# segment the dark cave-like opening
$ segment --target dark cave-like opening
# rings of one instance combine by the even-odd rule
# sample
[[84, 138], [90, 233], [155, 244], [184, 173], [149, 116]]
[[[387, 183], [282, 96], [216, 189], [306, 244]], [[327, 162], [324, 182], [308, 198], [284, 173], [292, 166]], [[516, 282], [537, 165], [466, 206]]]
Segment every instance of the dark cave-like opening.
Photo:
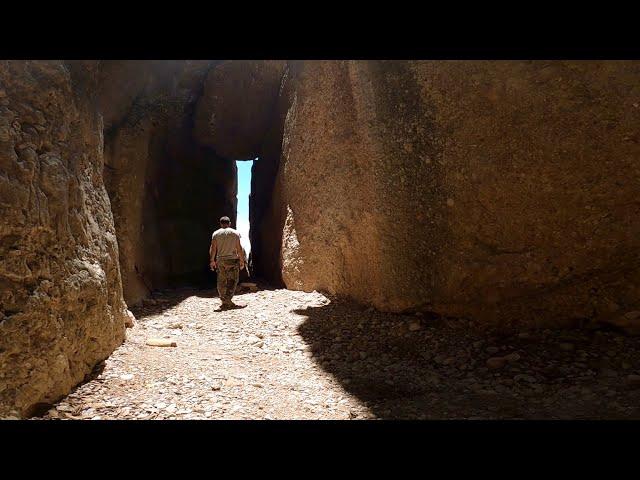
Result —
[[[140, 81], [129, 109], [119, 108], [120, 118], [106, 120], [104, 137], [105, 183], [111, 202], [118, 242], [124, 297], [128, 304], [135, 305], [155, 290], [182, 287], [213, 288], [216, 274], [209, 270], [208, 251], [212, 232], [217, 230], [220, 216], [229, 216], [235, 226], [244, 231], [244, 238], [251, 246], [249, 258], [252, 278], [280, 286], [279, 245], [282, 230], [279, 219], [279, 200], [274, 197], [282, 141], [283, 107], [279, 101], [285, 62], [257, 62], [232, 61], [172, 64], [170, 73], [161, 62], [150, 63], [147, 70], [137, 64], [136, 79], [144, 72], [149, 78], [146, 86]], [[238, 216], [238, 193], [248, 197]], [[242, 165], [239, 179], [236, 160], [259, 159]], [[133, 66], [127, 66], [122, 75], [128, 80]], [[111, 85], [118, 70], [108, 78]], [[244, 271], [240, 281], [248, 279]], [[239, 190], [239, 180], [246, 182]]]

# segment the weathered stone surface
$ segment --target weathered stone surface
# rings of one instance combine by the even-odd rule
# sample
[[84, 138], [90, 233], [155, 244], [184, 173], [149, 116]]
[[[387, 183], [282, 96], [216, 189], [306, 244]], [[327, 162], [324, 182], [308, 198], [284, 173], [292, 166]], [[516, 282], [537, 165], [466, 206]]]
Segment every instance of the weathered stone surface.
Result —
[[640, 181], [638, 132], [640, 112], [634, 105], [640, 94], [640, 62], [474, 62], [415, 63], [411, 66], [424, 99], [432, 105], [436, 114], [437, 159], [442, 175], [440, 183], [446, 199], [446, 240], [438, 252], [435, 272], [440, 291], [433, 303], [435, 308], [456, 315], [465, 315], [516, 322], [551, 323], [607, 314], [605, 306], [611, 299], [626, 308], [640, 301], [640, 224], [638, 196]]
[[135, 324], [135, 317], [131, 311], [127, 309], [125, 313], [126, 313], [125, 322], [125, 326], [128, 328], [133, 327]]
[[283, 73], [284, 73], [286, 61], [227, 61], [213, 67], [208, 73], [204, 86], [204, 92], [197, 104], [194, 123], [194, 135], [197, 141], [204, 145], [212, 147], [222, 157], [232, 160], [252, 159], [256, 157], [270, 128]]
[[508, 360], [504, 357], [492, 357], [488, 359], [487, 358], [486, 364], [489, 369], [494, 370], [503, 368], [506, 364]]
[[154, 62], [150, 61], [120, 60], [107, 60], [100, 63], [97, 105], [103, 117], [103, 123], [105, 131], [109, 131], [124, 120], [135, 102], [136, 98], [142, 95], [146, 86], [150, 84], [154, 73]]
[[327, 291], [348, 296], [386, 310], [422, 309], [494, 322], [549, 324], [608, 314], [607, 305], [613, 301], [624, 311], [636, 310], [640, 292], [639, 246], [640, 242], [638, 143], [640, 71], [639, 62], [535, 62], [316, 61], [295, 64], [290, 108], [286, 116], [282, 153], [276, 185], [282, 185], [282, 202], [272, 208], [286, 210], [281, 256], [283, 280], [289, 288]]
[[[424, 207], [437, 213], [436, 204], [428, 199], [438, 194], [436, 180], [424, 162], [414, 160], [425, 153], [427, 138], [408, 139], [406, 150], [402, 147], [401, 136], [414, 134], [409, 128], [420, 128], [428, 135], [428, 113], [426, 106], [416, 113], [407, 109], [420, 108], [418, 92], [401, 90], [403, 99], [398, 102], [399, 111], [377, 112], [374, 101], [384, 102], [383, 94], [372, 90], [377, 62], [304, 62], [291, 67], [291, 106], [286, 116], [282, 155], [276, 184], [281, 186], [285, 217], [281, 259], [283, 279], [288, 288], [310, 290], [316, 289], [350, 296], [384, 309], [402, 309], [425, 303], [432, 290], [429, 267], [435, 246], [428, 242], [429, 234], [414, 217], [418, 215], [433, 222], [441, 221], [436, 214], [429, 216]], [[388, 99], [390, 109], [397, 99]], [[398, 75], [407, 77], [407, 72], [403, 70]], [[401, 85], [393, 85], [392, 91], [399, 89]]]
[[107, 132], [123, 123], [130, 114], [141, 113], [140, 104], [149, 103], [149, 99], [154, 98], [160, 103], [164, 103], [166, 111], [168, 101], [180, 98], [194, 103], [202, 93], [204, 79], [210, 68], [220, 61], [197, 60], [105, 60], [98, 63], [98, 89], [97, 106], [103, 116], [104, 127]]
[[102, 180], [102, 124], [93, 104], [91, 92], [95, 92], [96, 65], [91, 62], [27, 61], [1, 61], [0, 69], [0, 415], [29, 415], [39, 403], [53, 402], [66, 393], [89, 373], [96, 363], [106, 358], [124, 338], [126, 306], [123, 301], [118, 264], [118, 251], [109, 202]]
[[283, 176], [278, 174], [284, 141], [284, 134], [285, 122], [292, 100], [292, 94], [289, 68], [286, 68], [283, 77], [270, 126], [262, 146], [259, 152], [259, 160], [253, 163], [252, 172], [250, 203], [250, 221], [251, 225], [250, 236], [252, 248], [251, 255], [254, 272], [275, 286], [284, 286], [282, 279], [282, 258], [281, 253], [284, 227], [286, 218], [286, 203], [283, 196]]

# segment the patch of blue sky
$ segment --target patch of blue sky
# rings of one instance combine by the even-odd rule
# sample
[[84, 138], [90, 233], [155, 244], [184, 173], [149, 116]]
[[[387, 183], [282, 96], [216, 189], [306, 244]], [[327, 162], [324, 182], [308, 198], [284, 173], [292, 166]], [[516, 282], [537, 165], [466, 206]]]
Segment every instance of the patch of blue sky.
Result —
[[238, 182], [237, 197], [237, 212], [236, 229], [241, 233], [241, 243], [248, 256], [251, 248], [249, 237], [249, 197], [251, 189], [251, 169], [253, 164], [253, 160], [236, 161], [238, 173], [237, 178]]

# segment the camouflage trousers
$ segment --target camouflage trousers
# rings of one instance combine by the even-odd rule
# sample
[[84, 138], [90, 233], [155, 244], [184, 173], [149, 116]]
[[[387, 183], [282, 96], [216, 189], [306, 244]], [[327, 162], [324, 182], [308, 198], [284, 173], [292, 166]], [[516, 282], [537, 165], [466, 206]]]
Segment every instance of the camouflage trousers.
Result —
[[219, 259], [217, 263], [217, 289], [221, 300], [223, 304], [230, 303], [239, 281], [239, 259], [234, 259]]

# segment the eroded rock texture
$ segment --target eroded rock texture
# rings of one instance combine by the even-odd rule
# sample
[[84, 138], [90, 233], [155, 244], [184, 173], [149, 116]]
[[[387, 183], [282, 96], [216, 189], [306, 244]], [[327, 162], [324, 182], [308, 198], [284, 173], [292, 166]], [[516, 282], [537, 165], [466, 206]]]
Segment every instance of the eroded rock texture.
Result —
[[126, 306], [123, 301], [118, 264], [118, 252], [109, 200], [102, 180], [102, 121], [93, 105], [97, 79], [95, 62], [25, 61], [1, 61], [0, 69], [0, 415], [29, 415], [38, 403], [52, 402], [67, 392], [90, 372], [97, 362], [107, 357], [124, 338]]
[[280, 262], [286, 287], [306, 290], [319, 289], [352, 297], [385, 310], [426, 309], [449, 315], [467, 315], [493, 322], [547, 324], [619, 315], [636, 309], [640, 294], [639, 262], [640, 232], [638, 193], [640, 189], [638, 130], [640, 115], [640, 64], [636, 62], [487, 62], [324, 61], [292, 64], [290, 107], [286, 115], [282, 152], [276, 186], [281, 185], [281, 202], [271, 210], [285, 213]]
[[[105, 178], [112, 202], [120, 250], [121, 269], [125, 298], [129, 304], [136, 304], [153, 289], [190, 284], [213, 284], [214, 277], [208, 270], [208, 249], [211, 232], [218, 228], [218, 220], [223, 214], [235, 218], [236, 204], [236, 168], [234, 162], [221, 159], [210, 147], [198, 145], [193, 136], [193, 111], [202, 92], [204, 79], [214, 62], [116, 62], [103, 68], [101, 96], [134, 99], [125, 107], [121, 100], [112, 104], [103, 99], [101, 103], [105, 113], [105, 122], [110, 127], [105, 134]], [[113, 84], [120, 85], [123, 96], [113, 91]], [[131, 81], [132, 74], [139, 80]]]
[[252, 165], [252, 177], [250, 201], [250, 217], [251, 229], [250, 233], [252, 249], [252, 263], [255, 274], [276, 286], [284, 286], [282, 279], [282, 262], [281, 253], [285, 215], [286, 211], [286, 203], [283, 198], [282, 176], [277, 176], [282, 152], [285, 121], [291, 102], [290, 73], [288, 67], [284, 73], [278, 90], [273, 92], [276, 99], [272, 119], [259, 153], [259, 160]]

